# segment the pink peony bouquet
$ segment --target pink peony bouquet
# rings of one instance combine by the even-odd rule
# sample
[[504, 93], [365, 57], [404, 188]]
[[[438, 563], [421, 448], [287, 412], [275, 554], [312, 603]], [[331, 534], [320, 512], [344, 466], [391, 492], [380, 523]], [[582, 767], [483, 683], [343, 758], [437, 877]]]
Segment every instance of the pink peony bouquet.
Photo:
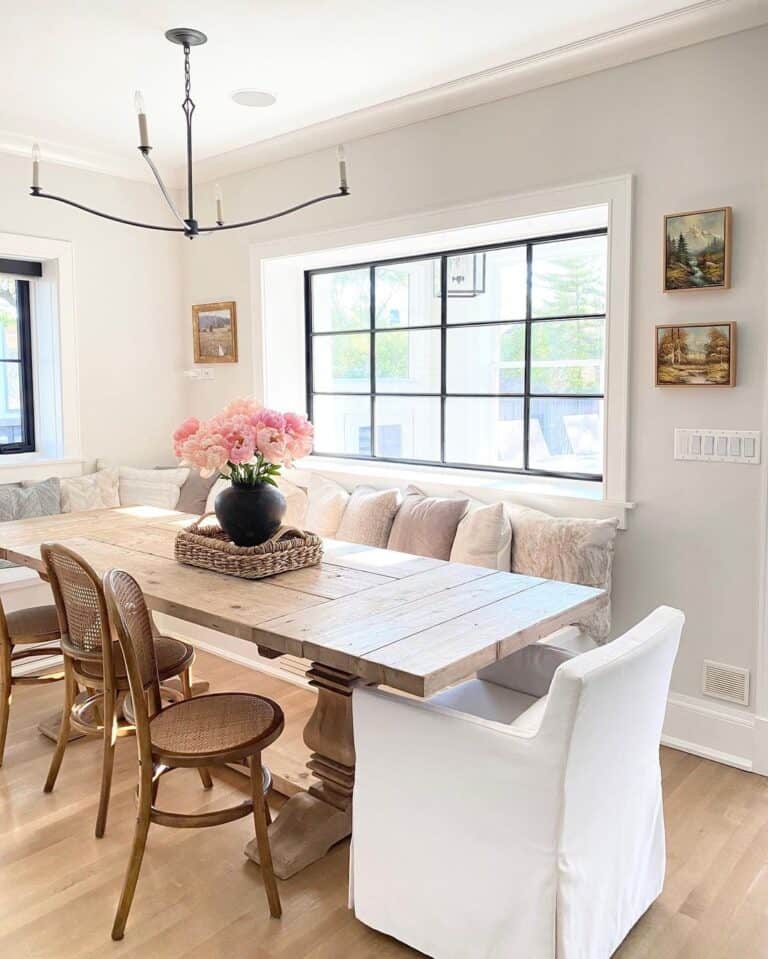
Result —
[[283, 413], [264, 407], [252, 398], [243, 398], [232, 401], [218, 414], [209, 420], [202, 422], [192, 416], [184, 421], [173, 434], [173, 453], [186, 465], [197, 467], [204, 477], [218, 473], [236, 485], [254, 486], [259, 483], [274, 485], [281, 468], [292, 465], [293, 461], [308, 454], [312, 450], [313, 426], [304, 415], [289, 412]]

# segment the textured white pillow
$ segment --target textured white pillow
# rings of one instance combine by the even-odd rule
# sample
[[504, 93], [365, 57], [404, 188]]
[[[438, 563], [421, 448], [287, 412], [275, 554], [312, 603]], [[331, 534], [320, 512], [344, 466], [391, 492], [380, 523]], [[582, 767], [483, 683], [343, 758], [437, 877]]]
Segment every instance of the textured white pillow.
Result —
[[285, 498], [287, 503], [287, 509], [282, 525], [293, 526], [303, 530], [308, 509], [308, 497], [306, 492], [280, 475], [277, 480], [278, 488]]
[[450, 554], [450, 561], [506, 571], [510, 571], [511, 559], [512, 527], [503, 502], [485, 506], [473, 500], [470, 510], [458, 525]]
[[175, 509], [181, 488], [189, 474], [189, 468], [161, 469], [143, 469], [120, 466], [119, 471], [119, 497], [121, 506], [133, 506], [144, 505], [170, 509]]
[[97, 509], [112, 508], [120, 506], [119, 490], [119, 472], [117, 468], [109, 468], [79, 477], [65, 478], [61, 479], [61, 505], [62, 513], [83, 511]]
[[350, 494], [338, 483], [316, 474], [311, 474], [308, 486], [308, 506], [304, 522], [306, 529], [324, 537], [335, 537], [344, 514], [345, 509], [350, 498]]
[[399, 489], [380, 490], [367, 486], [357, 486], [349, 499], [336, 535], [339, 540], [381, 548], [387, 547], [392, 525], [401, 503], [402, 497]]
[[218, 478], [211, 488], [208, 495], [205, 507], [205, 513], [213, 513], [215, 500], [218, 493], [230, 485], [230, 480], [223, 478]]
[[[512, 572], [520, 573], [605, 589], [610, 597], [612, 567], [618, 519], [601, 519], [554, 517], [537, 510], [516, 505], [507, 504], [513, 531]], [[591, 638], [600, 643], [606, 642], [610, 632], [610, 604], [608, 603], [578, 622]]]

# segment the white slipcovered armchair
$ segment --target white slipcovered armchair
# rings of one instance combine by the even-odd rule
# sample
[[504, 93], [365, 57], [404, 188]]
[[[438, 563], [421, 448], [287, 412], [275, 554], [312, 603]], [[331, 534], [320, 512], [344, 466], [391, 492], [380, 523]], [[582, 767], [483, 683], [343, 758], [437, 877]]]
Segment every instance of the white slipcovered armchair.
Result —
[[511, 659], [484, 670], [478, 678], [423, 702], [368, 688], [355, 689], [353, 703], [357, 759], [354, 804], [350, 897], [358, 919], [438, 959], [607, 959], [662, 890], [665, 866], [664, 830], [658, 749], [672, 667], [684, 620], [682, 612], [663, 606], [613, 643], [567, 659], [557, 667], [547, 696], [536, 699], [517, 690]]

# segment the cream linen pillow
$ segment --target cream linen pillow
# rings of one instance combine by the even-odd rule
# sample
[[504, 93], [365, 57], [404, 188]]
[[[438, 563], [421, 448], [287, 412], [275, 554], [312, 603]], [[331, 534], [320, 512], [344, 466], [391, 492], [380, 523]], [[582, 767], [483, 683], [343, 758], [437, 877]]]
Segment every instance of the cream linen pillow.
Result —
[[161, 469], [143, 469], [120, 466], [119, 471], [119, 497], [121, 506], [147, 505], [160, 508], [175, 509], [179, 499], [180, 491], [189, 474], [189, 468]]
[[350, 497], [335, 537], [343, 541], [386, 549], [394, 520], [401, 502], [401, 495], [399, 489], [380, 490], [366, 486], [357, 486]]
[[[511, 572], [536, 576], [606, 589], [610, 600], [612, 566], [618, 518], [603, 520], [553, 517], [537, 510], [506, 503], [513, 531]], [[606, 643], [610, 630], [610, 602], [578, 622], [579, 625], [598, 643]]]
[[450, 557], [457, 528], [469, 505], [469, 498], [429, 497], [417, 488], [410, 485], [393, 521], [388, 543], [389, 549], [426, 557], [430, 557], [447, 561]]
[[119, 472], [117, 468], [109, 468], [79, 477], [65, 478], [61, 479], [61, 513], [120, 507], [119, 491]]
[[277, 480], [278, 488], [286, 499], [287, 509], [282, 525], [293, 526], [303, 530], [305, 524], [308, 507], [308, 497], [306, 492], [280, 475]]
[[503, 502], [486, 506], [473, 500], [469, 511], [458, 525], [450, 555], [450, 561], [506, 571], [510, 571], [511, 559], [512, 527]]
[[349, 492], [337, 483], [319, 475], [312, 474], [308, 483], [308, 505], [304, 521], [305, 528], [323, 537], [336, 537], [345, 509], [350, 498]]
[[219, 477], [215, 482], [209, 491], [205, 506], [205, 513], [214, 513], [214, 506], [216, 497], [220, 491], [226, 488], [230, 485], [230, 481], [227, 479]]

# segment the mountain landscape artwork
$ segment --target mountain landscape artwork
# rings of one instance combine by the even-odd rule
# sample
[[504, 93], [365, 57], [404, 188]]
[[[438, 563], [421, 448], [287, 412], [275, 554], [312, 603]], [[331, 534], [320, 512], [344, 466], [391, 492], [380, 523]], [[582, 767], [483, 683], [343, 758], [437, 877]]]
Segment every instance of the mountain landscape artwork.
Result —
[[195, 363], [222, 363], [237, 362], [236, 304], [232, 301], [193, 306], [193, 327], [194, 359]]
[[717, 324], [695, 324], [675, 326], [657, 326], [656, 331], [656, 386], [735, 386], [735, 323]]
[[727, 289], [730, 285], [730, 227], [731, 207], [714, 209], [665, 216], [664, 292], [710, 289]]

